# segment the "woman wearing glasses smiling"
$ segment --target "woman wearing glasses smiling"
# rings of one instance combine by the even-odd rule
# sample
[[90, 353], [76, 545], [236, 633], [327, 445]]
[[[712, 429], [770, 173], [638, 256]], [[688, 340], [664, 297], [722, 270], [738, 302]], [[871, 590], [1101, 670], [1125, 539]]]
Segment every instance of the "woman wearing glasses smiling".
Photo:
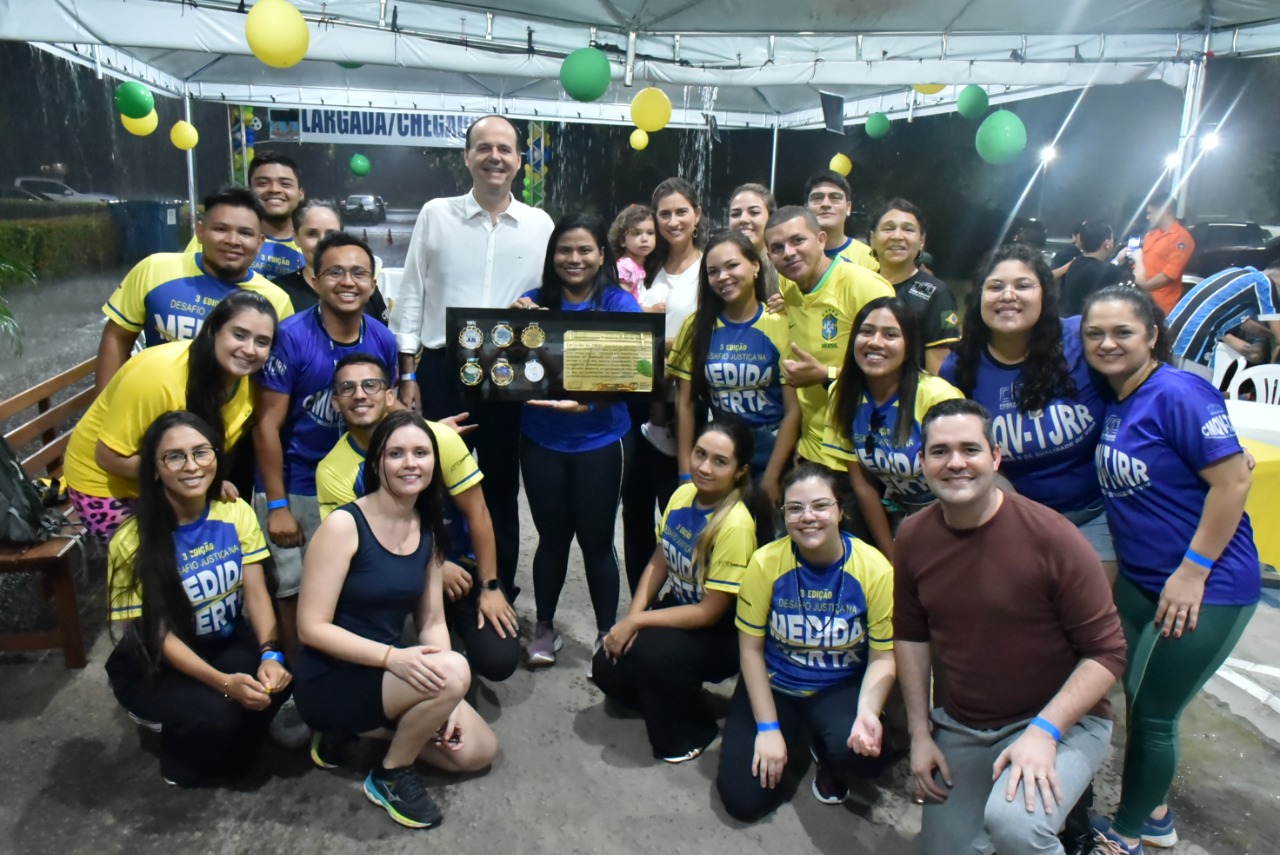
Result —
[[922, 370], [923, 348], [916, 316], [902, 297], [883, 297], [870, 301], [858, 314], [853, 325], [854, 335], [838, 380], [831, 390], [824, 447], [837, 457], [850, 461], [849, 478], [860, 510], [876, 546], [892, 562], [894, 530], [902, 518], [934, 501], [921, 470], [922, 438], [920, 424], [930, 407], [943, 400], [964, 397], [949, 383]]
[[756, 821], [775, 809], [784, 798], [778, 786], [803, 729], [812, 733], [810, 752], [816, 764], [812, 792], [824, 804], [839, 804], [847, 795], [850, 778], [875, 778], [892, 762], [892, 752], [879, 717], [896, 676], [892, 650], [893, 570], [883, 556], [869, 545], [841, 531], [836, 474], [814, 464], [803, 463], [784, 477], [782, 510], [788, 535], [754, 552], [739, 590], [736, 617], [739, 639], [741, 678], [726, 717], [717, 786], [728, 814], [743, 821]]
[[137, 515], [122, 525], [110, 544], [108, 570], [111, 620], [129, 622], [105, 669], [115, 696], [137, 723], [161, 733], [161, 774], [168, 783], [188, 787], [241, 776], [254, 767], [275, 709], [287, 699], [291, 678], [279, 648], [276, 621], [261, 564], [268, 556], [263, 536], [251, 509], [244, 501], [218, 502], [219, 432], [190, 411], [165, 412], [146, 431], [139, 450]]

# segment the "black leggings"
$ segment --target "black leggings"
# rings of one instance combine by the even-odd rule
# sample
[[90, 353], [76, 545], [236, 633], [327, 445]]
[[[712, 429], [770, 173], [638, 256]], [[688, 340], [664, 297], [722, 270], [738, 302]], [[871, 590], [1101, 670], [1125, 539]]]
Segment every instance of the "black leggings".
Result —
[[625, 480], [623, 485], [622, 510], [624, 545], [624, 562], [630, 590], [634, 592], [657, 544], [656, 531], [657, 520], [666, 507], [679, 484], [676, 458], [663, 454], [641, 435], [640, 427], [648, 418], [647, 401], [642, 416], [633, 409], [633, 427], [629, 437], [631, 445]]
[[[105, 669], [114, 694], [125, 709], [146, 720], [161, 723], [161, 774], [182, 787], [201, 786], [216, 778], [239, 778], [255, 766], [274, 714], [290, 695], [290, 689], [272, 695], [271, 705], [262, 712], [250, 711], [235, 701], [224, 698], [223, 693], [162, 663], [157, 674], [150, 673], [140, 654], [140, 636], [132, 627], [109, 656]], [[256, 677], [260, 661], [257, 642], [243, 622], [232, 638], [200, 644], [193, 648], [201, 658], [223, 673], [245, 673]]]
[[[893, 761], [893, 747], [886, 729], [879, 757], [863, 757], [846, 746], [856, 716], [861, 680], [851, 680], [804, 697], [773, 691], [780, 730], [787, 747], [787, 769], [791, 770], [803, 762], [800, 734], [805, 730], [811, 732], [811, 750], [841, 780], [878, 777]], [[716, 784], [726, 811], [735, 818], [747, 822], [756, 821], [776, 809], [785, 798], [782, 783], [774, 789], [765, 788], [751, 772], [757, 729], [745, 681], [739, 680], [726, 718]]]
[[[630, 650], [614, 663], [602, 649], [596, 653], [593, 663], [593, 680], [605, 694], [643, 713], [654, 758], [679, 757], [694, 749], [704, 748], [714, 739], [718, 731], [715, 718], [703, 694], [703, 683], [724, 681], [738, 673], [738, 634], [733, 625], [731, 608], [725, 619], [710, 627], [689, 630], [669, 627], [640, 628]], [[656, 608], [667, 608], [676, 603], [665, 598]]]
[[615, 624], [620, 588], [618, 563], [614, 548], [614, 533], [623, 471], [624, 443], [621, 439], [596, 450], [574, 453], [553, 451], [525, 438], [521, 442], [522, 473], [530, 509], [539, 537], [533, 568], [537, 621], [553, 621], [566, 576], [570, 547], [575, 536], [579, 542], [598, 631], [606, 632]]

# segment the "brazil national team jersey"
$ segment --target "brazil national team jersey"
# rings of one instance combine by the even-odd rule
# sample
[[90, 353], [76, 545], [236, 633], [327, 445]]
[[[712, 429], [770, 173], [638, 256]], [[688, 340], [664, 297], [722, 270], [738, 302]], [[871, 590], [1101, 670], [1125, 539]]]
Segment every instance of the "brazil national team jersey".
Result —
[[[705, 361], [705, 373], [713, 407], [718, 412], [731, 414], [756, 427], [776, 428], [784, 416], [780, 359], [784, 353], [790, 356], [786, 315], [768, 313], [762, 304], [753, 318], [741, 323], [733, 323], [721, 316], [715, 323]], [[683, 323], [667, 362], [667, 372], [675, 379], [691, 381], [695, 316], [691, 315]]]
[[910, 434], [905, 444], [897, 442], [897, 424], [900, 402], [896, 393], [879, 407], [865, 392], [850, 429], [851, 437], [839, 435], [833, 426], [836, 418], [835, 407], [840, 380], [832, 388], [825, 438], [825, 447], [832, 454], [846, 461], [856, 460], [875, 478], [885, 485], [888, 498], [907, 504], [918, 505], [932, 501], [933, 497], [922, 475], [922, 437], [921, 426], [924, 416], [933, 405], [944, 400], [963, 398], [962, 394], [949, 383], [936, 376], [920, 373]]
[[[232, 634], [244, 611], [243, 568], [266, 560], [270, 556], [254, 511], [241, 499], [230, 502], [214, 501], [206, 507], [204, 515], [194, 522], [175, 527], [174, 542], [181, 584], [191, 603], [196, 637], [226, 637]], [[134, 588], [134, 559], [138, 544], [137, 520], [133, 518], [124, 523], [110, 542], [108, 563], [109, 607], [111, 620], [127, 620], [142, 617], [141, 591]]]
[[[1212, 464], [1243, 451], [1229, 417], [1221, 393], [1205, 379], [1162, 365], [1128, 397], [1107, 407], [1096, 455], [1096, 466], [1119, 559], [1120, 572], [1146, 590], [1158, 594], [1173, 571], [1180, 565], [1203, 515], [1208, 486], [1198, 473]], [[1259, 601], [1261, 580], [1258, 555], [1248, 514], [1244, 514], [1226, 547], [1208, 575], [1203, 600], [1206, 605], [1248, 605]]]
[[[283, 277], [306, 266], [306, 259], [294, 236], [284, 239], [273, 238], [264, 234], [263, 244], [250, 269], [268, 279], [273, 280]], [[185, 251], [189, 254], [197, 253], [201, 250], [198, 236], [193, 235]]]
[[828, 247], [824, 251], [828, 258], [842, 258], [847, 261], [875, 272], [880, 270], [878, 261], [868, 245], [852, 237], [847, 237], [843, 244], [838, 247]]
[[262, 388], [290, 395], [289, 408], [283, 432], [284, 470], [286, 489], [289, 494], [316, 495], [315, 471], [317, 465], [332, 449], [339, 436], [341, 419], [332, 403], [333, 369], [341, 359], [352, 353], [367, 353], [379, 358], [392, 372], [392, 387], [397, 382], [398, 354], [394, 337], [386, 327], [376, 320], [363, 316], [360, 335], [354, 343], [344, 344], [333, 341], [322, 325], [318, 306], [281, 323], [271, 354], [261, 374], [260, 384]]
[[225, 298], [240, 289], [258, 292], [272, 304], [280, 321], [294, 313], [288, 295], [261, 275], [251, 272], [238, 282], [228, 282], [206, 273], [202, 266], [202, 254], [158, 253], [143, 259], [126, 276], [103, 307], [103, 313], [112, 321], [127, 330], [141, 333], [144, 345], [149, 347], [166, 342], [193, 338], [211, 311]]
[[843, 532], [844, 558], [829, 567], [812, 567], [803, 561], [788, 536], [758, 549], [750, 560], [739, 593], [735, 626], [746, 634], [765, 638], [765, 662], [773, 689], [789, 694], [806, 696], [849, 680], [861, 681], [871, 650], [893, 650], [893, 569], [879, 551]]
[[[826, 366], [839, 368], [843, 363], [854, 319], [865, 304], [875, 298], [894, 296], [893, 288], [880, 275], [838, 258], [833, 260], [827, 271], [807, 295], [793, 282], [785, 277], [779, 276], [780, 290], [785, 304], [791, 342]], [[802, 430], [797, 450], [804, 459], [842, 470], [846, 468], [846, 463], [825, 452], [823, 446], [827, 400], [827, 389], [821, 383], [796, 389], [801, 410]]]
[[695, 547], [713, 512], [713, 508], [699, 509], [695, 503], [697, 490], [693, 484], [684, 484], [672, 495], [657, 531], [666, 563], [672, 594], [678, 603], [685, 605], [697, 604], [702, 600], [704, 588], [737, 596], [748, 561], [756, 547], [754, 522], [749, 511], [741, 502], [735, 504], [717, 533], [709, 554], [710, 562], [704, 583], [699, 581], [700, 569], [694, 566]]
[[[1101, 495], [1092, 462], [1100, 431], [1105, 403], [1098, 385], [1085, 360], [1080, 335], [1080, 316], [1062, 319], [1062, 343], [1069, 374], [1076, 387], [1076, 396], [1054, 398], [1044, 410], [1026, 413], [1018, 408], [1017, 398], [1023, 382], [1021, 364], [1008, 365], [994, 361], [986, 351], [981, 354], [974, 388], [970, 396], [992, 412], [994, 436], [1003, 453], [1001, 471], [1013, 484], [1019, 493], [1062, 513], [1096, 506]], [[957, 355], [950, 355], [938, 373], [951, 383], [955, 383]]]

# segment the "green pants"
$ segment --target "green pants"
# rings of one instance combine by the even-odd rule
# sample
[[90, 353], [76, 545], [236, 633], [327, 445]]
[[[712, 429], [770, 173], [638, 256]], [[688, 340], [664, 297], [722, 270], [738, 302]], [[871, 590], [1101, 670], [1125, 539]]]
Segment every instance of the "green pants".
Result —
[[1114, 824], [1115, 831], [1127, 837], [1138, 837], [1150, 813], [1166, 800], [1178, 763], [1178, 721], [1185, 707], [1224, 662], [1239, 639], [1257, 606], [1201, 606], [1196, 631], [1184, 633], [1181, 638], [1163, 637], [1154, 622], [1159, 596], [1138, 586], [1121, 574], [1115, 583], [1114, 596], [1128, 647], [1128, 662], [1123, 681], [1127, 704], [1127, 742], [1125, 751], [1121, 800]]

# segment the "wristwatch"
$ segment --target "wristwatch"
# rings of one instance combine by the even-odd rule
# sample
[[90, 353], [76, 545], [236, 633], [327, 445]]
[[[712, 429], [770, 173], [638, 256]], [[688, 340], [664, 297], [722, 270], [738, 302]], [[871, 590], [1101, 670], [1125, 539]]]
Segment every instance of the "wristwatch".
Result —
[[496, 578], [483, 582], [482, 585], [483, 589], [487, 591], [496, 591], [500, 590], [500, 581]]

